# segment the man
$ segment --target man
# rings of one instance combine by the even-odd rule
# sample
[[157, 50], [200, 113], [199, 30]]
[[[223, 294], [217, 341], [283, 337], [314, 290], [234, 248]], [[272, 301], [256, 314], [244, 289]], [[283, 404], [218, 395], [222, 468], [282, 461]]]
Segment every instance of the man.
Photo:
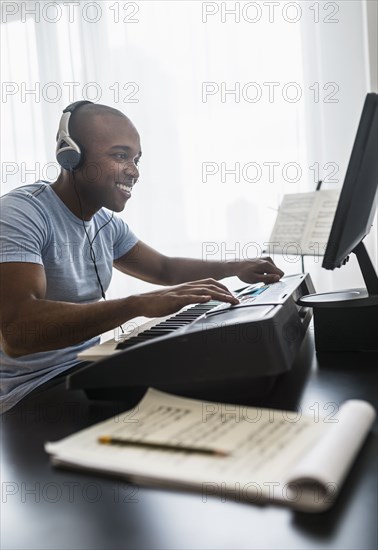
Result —
[[[78, 363], [77, 353], [98, 342], [98, 336], [137, 316], [156, 317], [169, 315], [189, 304], [218, 300], [235, 304], [239, 302], [218, 279], [234, 275], [248, 283], [260, 281], [270, 283], [278, 281], [283, 274], [270, 258], [227, 262], [166, 257], [140, 241], [122, 220], [109, 212], [121, 212], [132, 195], [132, 189], [139, 177], [138, 164], [142, 154], [138, 132], [127, 117], [113, 108], [88, 102], [79, 102], [65, 109], [58, 134], [57, 158], [63, 167], [57, 180], [51, 184], [40, 182], [17, 189], [2, 197], [0, 314], [2, 342], [0, 403], [3, 411], [9, 409], [32, 390]], [[101, 300], [110, 282], [112, 265], [122, 272], [168, 288], [114, 300]]]

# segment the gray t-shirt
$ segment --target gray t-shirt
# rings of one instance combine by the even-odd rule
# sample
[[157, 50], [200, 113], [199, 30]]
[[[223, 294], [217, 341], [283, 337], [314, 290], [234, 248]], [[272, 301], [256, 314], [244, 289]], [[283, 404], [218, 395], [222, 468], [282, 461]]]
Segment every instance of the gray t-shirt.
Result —
[[[101, 291], [90, 254], [90, 247], [83, 226], [83, 221], [75, 216], [60, 199], [48, 183], [39, 181], [33, 184], [21, 187], [0, 198], [1, 213], [0, 228], [0, 262], [24, 262], [40, 264], [44, 266], [47, 284], [46, 299], [66, 302], [83, 303], [97, 302], [101, 297]], [[0, 413], [8, 410], [36, 387], [77, 364], [77, 353], [97, 343], [100, 338], [97, 337], [71, 347], [14, 358], [8, 357], [0, 347]], [[113, 261], [122, 256], [134, 247], [138, 240], [123, 220], [115, 216], [110, 222], [111, 214], [108, 210], [102, 209], [88, 222], [84, 222], [90, 239], [95, 238], [93, 244], [99, 276], [105, 292], [111, 281]], [[43, 330], [36, 326], [34, 330]], [[55, 329], [59, 331], [59, 324]]]

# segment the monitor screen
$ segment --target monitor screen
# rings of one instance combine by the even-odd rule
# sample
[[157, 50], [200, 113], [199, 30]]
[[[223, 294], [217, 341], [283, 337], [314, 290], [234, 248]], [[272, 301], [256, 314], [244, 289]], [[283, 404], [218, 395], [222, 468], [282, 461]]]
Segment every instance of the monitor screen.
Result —
[[378, 177], [378, 93], [369, 93], [366, 97], [344, 182], [335, 214], [323, 261], [322, 267], [332, 270], [342, 265], [346, 260], [349, 254], [354, 251], [365, 236], [369, 233], [375, 212]]

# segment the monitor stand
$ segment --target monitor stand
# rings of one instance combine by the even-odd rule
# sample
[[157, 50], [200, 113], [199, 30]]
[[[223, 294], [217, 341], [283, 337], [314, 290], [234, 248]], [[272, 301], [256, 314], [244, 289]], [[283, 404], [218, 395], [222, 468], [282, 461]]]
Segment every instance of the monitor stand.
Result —
[[316, 352], [333, 351], [378, 351], [378, 277], [364, 245], [361, 241], [352, 252], [356, 255], [364, 280], [366, 288], [351, 289], [334, 292], [305, 295], [299, 300], [297, 304], [313, 308]]

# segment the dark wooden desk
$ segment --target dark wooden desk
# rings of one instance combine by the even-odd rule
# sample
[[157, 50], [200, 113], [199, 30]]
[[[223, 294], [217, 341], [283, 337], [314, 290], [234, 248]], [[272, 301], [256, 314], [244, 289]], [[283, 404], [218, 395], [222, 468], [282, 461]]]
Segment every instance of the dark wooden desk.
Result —
[[[1, 549], [8, 549], [147, 549], [305, 549], [377, 549], [377, 422], [365, 443], [333, 508], [324, 514], [304, 514], [273, 506], [262, 507], [211, 497], [204, 502], [200, 494], [144, 488], [127, 484], [121, 481], [77, 472], [54, 469], [42, 445], [47, 440], [55, 440], [122, 411], [122, 404], [107, 402], [89, 402], [80, 391], [66, 391], [62, 382], [27, 399], [2, 417], [2, 482]], [[314, 353], [312, 334], [310, 330], [292, 371], [280, 379], [265, 404], [279, 408], [301, 409], [303, 414], [332, 413], [333, 402], [337, 405], [349, 398], [363, 398], [377, 406], [377, 355], [339, 354], [319, 360]]]

